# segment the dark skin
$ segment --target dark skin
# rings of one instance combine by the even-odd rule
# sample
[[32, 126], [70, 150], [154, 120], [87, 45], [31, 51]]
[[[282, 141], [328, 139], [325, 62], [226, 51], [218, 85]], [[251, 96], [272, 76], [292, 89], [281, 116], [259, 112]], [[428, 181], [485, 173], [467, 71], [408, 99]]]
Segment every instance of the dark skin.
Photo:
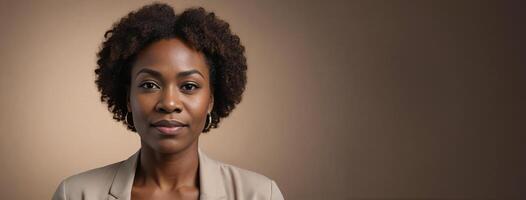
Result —
[[[132, 112], [134, 125], [141, 139], [141, 151], [131, 194], [131, 199], [135, 200], [148, 199], [199, 199], [199, 181], [198, 140], [206, 122], [207, 113], [211, 113], [213, 106], [213, 93], [210, 84], [208, 66], [204, 55], [190, 47], [178, 38], [173, 38], [155, 42], [141, 52], [132, 66], [128, 110]], [[163, 120], [176, 120], [184, 124], [177, 135], [164, 135], [151, 124]]]

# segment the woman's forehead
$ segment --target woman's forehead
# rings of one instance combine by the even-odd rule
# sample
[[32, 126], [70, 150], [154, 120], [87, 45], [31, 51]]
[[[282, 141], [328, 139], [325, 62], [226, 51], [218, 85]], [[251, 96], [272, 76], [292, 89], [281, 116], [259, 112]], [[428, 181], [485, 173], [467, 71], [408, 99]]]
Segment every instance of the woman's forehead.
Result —
[[208, 74], [208, 70], [205, 57], [202, 53], [195, 50], [187, 45], [179, 39], [173, 38], [175, 39], [167, 39], [155, 42], [142, 51], [137, 57], [133, 67], [132, 73], [135, 74], [143, 68], [148, 68], [164, 73], [177, 73], [183, 71], [198, 70], [202, 75]]

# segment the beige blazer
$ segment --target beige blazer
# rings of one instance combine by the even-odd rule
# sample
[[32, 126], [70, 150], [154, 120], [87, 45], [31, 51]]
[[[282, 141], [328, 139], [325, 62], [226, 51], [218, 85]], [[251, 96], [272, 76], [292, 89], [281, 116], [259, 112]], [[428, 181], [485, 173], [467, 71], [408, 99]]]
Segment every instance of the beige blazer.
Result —
[[[279, 189], [274, 181], [260, 174], [246, 170], [214, 160], [206, 156], [199, 147], [198, 154], [199, 156], [200, 200], [277, 200], [284, 199]], [[59, 185], [52, 198], [54, 200], [130, 200], [131, 191], [134, 179], [137, 162], [140, 154], [140, 149], [126, 160], [77, 174], [64, 179]]]

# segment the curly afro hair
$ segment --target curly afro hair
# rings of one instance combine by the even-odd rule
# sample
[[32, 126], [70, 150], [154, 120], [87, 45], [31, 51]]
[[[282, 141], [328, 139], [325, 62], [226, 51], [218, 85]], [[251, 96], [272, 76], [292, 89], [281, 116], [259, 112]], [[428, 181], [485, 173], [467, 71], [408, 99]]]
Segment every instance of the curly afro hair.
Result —
[[142, 49], [155, 42], [164, 39], [177, 38], [182, 40], [192, 47], [204, 54], [210, 71], [210, 82], [214, 98], [214, 105], [211, 114], [211, 127], [202, 131], [207, 132], [212, 128], [217, 128], [221, 118], [227, 117], [241, 100], [245, 89], [247, 64], [246, 65], [245, 49], [238, 36], [232, 33], [228, 23], [216, 17], [213, 12], [208, 12], [201, 7], [188, 9], [177, 16], [172, 7], [166, 4], [154, 3], [143, 7], [136, 11], [131, 12], [116, 23], [104, 35], [105, 39], [97, 55], [96, 84], [98, 89], [101, 93], [101, 101], [106, 104], [114, 119], [126, 125], [129, 130], [137, 132], [133, 125], [133, 121], [127, 111], [127, 99], [130, 87], [130, 71], [135, 58]]

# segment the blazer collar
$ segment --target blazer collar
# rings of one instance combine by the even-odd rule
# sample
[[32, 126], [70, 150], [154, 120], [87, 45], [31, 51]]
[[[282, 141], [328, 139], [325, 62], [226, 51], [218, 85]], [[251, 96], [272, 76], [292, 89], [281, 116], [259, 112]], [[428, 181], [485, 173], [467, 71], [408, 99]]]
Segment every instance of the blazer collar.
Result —
[[[211, 200], [226, 199], [226, 193], [223, 181], [221, 177], [220, 164], [219, 162], [210, 158], [198, 147], [199, 163], [200, 196], [200, 200]], [[122, 162], [115, 175], [110, 188], [108, 199], [130, 200], [131, 191], [137, 166], [137, 162], [140, 154], [140, 148], [137, 152]]]

